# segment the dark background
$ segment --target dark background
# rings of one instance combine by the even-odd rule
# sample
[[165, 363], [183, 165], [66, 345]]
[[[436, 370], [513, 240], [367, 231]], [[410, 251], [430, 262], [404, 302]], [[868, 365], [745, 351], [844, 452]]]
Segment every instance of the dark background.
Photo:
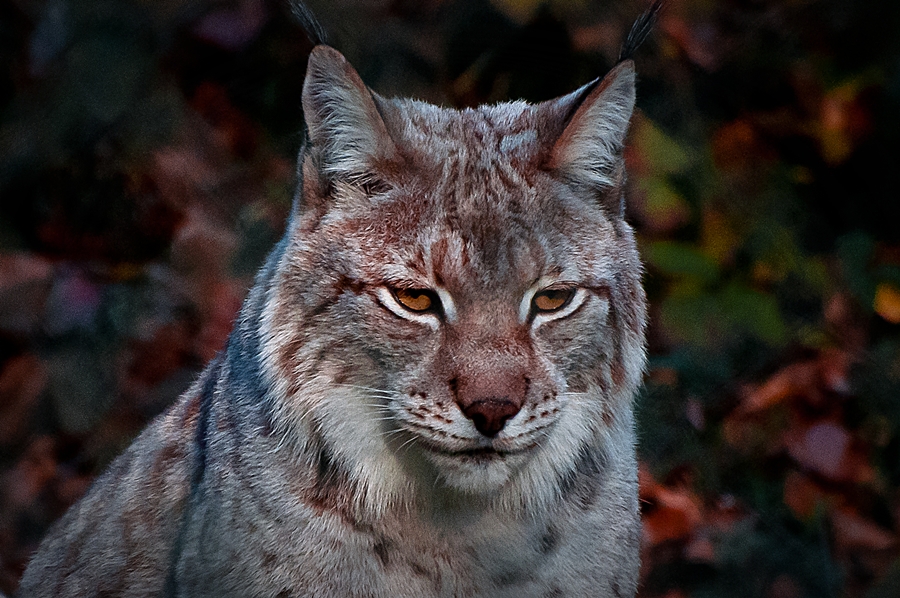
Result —
[[[643, 597], [900, 597], [900, 143], [900, 2], [839, 0], [671, 0], [654, 35], [638, 53], [639, 99], [627, 156], [631, 172], [629, 218], [638, 229], [652, 304], [651, 365], [639, 408], [644, 537]], [[170, 404], [223, 344], [255, 270], [281, 231], [293, 190], [293, 161], [300, 144], [302, 82], [310, 44], [284, 4], [275, 0], [0, 0], [0, 591], [10, 592], [46, 528], [150, 419]], [[570, 91], [613, 66], [625, 32], [647, 3], [631, 0], [318, 0], [310, 3], [342, 50], [372, 88], [386, 95], [409, 95], [457, 107], [521, 97], [537, 102]]]

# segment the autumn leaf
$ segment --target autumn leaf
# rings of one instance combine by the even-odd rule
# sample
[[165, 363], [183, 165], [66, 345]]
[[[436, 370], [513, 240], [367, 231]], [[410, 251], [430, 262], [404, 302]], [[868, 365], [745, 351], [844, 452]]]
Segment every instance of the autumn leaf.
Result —
[[839, 423], [825, 420], [815, 423], [805, 429], [791, 429], [786, 432], [784, 441], [788, 454], [801, 466], [830, 480], [857, 483], [866, 483], [874, 479], [874, 472], [867, 460], [854, 445], [853, 436]]
[[758, 386], [746, 388], [743, 393], [739, 413], [748, 414], [765, 410], [795, 397], [806, 395], [811, 392], [817, 392], [817, 384], [819, 377], [819, 365], [814, 361], [807, 361], [789, 365], [779, 371], [762, 384]]
[[491, 3], [499, 10], [515, 21], [521, 23], [526, 23], [532, 18], [540, 7], [545, 4], [545, 0], [491, 0]]
[[900, 289], [888, 283], [882, 283], [877, 286], [873, 307], [874, 311], [885, 320], [895, 324], [900, 323]]
[[782, 403], [801, 400], [811, 405], [822, 404], [824, 391], [844, 393], [851, 391], [848, 376], [853, 359], [847, 352], [835, 349], [824, 350], [817, 358], [787, 365], [778, 371], [761, 384], [745, 386], [741, 394], [741, 401], [736, 414], [745, 415], [764, 411]]
[[721, 265], [731, 261], [741, 241], [741, 237], [730, 224], [724, 214], [711, 208], [704, 211], [702, 216], [701, 243], [703, 253]]
[[746, 119], [738, 119], [722, 125], [714, 134], [712, 140], [712, 147], [713, 159], [718, 167], [727, 171], [750, 168], [757, 169], [762, 166], [761, 159], [771, 157], [771, 152], [765, 148], [753, 124]]
[[847, 549], [885, 550], [897, 545], [897, 536], [864, 517], [851, 507], [843, 507], [835, 510], [829, 515], [835, 535], [835, 541], [841, 548]]
[[[691, 535], [703, 520], [702, 504], [697, 496], [685, 487], [670, 487], [657, 483], [643, 467], [639, 473], [641, 488], [641, 498], [646, 506], [642, 515], [644, 542], [651, 547], [670, 541], [684, 539]], [[699, 544], [696, 550], [700, 551]]]
[[861, 79], [850, 81], [830, 90], [822, 97], [819, 116], [818, 131], [822, 155], [826, 162], [833, 165], [843, 163], [853, 151], [858, 140], [869, 128], [869, 117], [859, 101], [860, 94], [865, 87], [865, 82]]
[[45, 365], [34, 355], [27, 354], [7, 360], [0, 369], [0, 446], [9, 445], [25, 433], [29, 420], [37, 404], [40, 394], [44, 389], [47, 377]]
[[808, 476], [798, 471], [792, 471], [787, 474], [784, 484], [784, 502], [799, 519], [808, 519], [814, 515], [819, 508], [823, 507], [828, 499], [828, 495], [821, 487]]

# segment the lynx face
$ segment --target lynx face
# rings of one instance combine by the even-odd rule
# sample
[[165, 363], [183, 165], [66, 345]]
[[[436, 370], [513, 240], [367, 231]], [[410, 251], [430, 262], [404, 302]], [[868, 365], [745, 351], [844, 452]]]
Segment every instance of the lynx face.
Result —
[[613, 429], [631, 428], [631, 399], [643, 367], [644, 296], [640, 286], [640, 266], [630, 228], [623, 222], [621, 198], [624, 177], [620, 152], [633, 104], [633, 70], [627, 61], [604, 79], [563, 98], [533, 106], [522, 102], [458, 111], [407, 100], [384, 100], [367, 89], [337, 51], [319, 46], [311, 57], [303, 101], [311, 141], [301, 157], [302, 184], [299, 213], [294, 216], [278, 278], [269, 291], [263, 326], [265, 367], [275, 392], [278, 423], [304, 455], [326, 455], [366, 504], [394, 505], [425, 489], [444, 488], [515, 503], [550, 500], [558, 491], [560, 478], [573, 470], [586, 446], [596, 447]]

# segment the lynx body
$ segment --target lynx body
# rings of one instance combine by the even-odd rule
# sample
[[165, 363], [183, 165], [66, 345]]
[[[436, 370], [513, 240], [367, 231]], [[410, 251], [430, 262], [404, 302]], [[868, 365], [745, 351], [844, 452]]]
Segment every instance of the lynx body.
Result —
[[568, 96], [536, 105], [518, 102], [458, 111], [407, 100], [386, 100], [369, 91], [338, 51], [319, 45], [311, 56], [303, 94], [309, 140], [300, 156], [298, 199], [286, 232], [256, 280], [225, 351], [209, 365], [193, 388], [149, 427], [52, 529], [24, 575], [20, 596], [159, 596], [469, 597], [634, 596], [637, 580], [640, 531], [632, 405], [644, 365], [645, 302], [633, 233], [623, 218], [624, 169], [621, 152], [634, 101], [634, 72], [630, 61]]

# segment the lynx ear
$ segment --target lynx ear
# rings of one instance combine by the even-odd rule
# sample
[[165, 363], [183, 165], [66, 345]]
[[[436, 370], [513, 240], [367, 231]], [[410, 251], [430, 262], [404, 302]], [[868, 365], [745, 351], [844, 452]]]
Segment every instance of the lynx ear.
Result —
[[[635, 103], [635, 74], [633, 62], [626, 59], [600, 80], [589, 84], [577, 91], [556, 101], [556, 109], [565, 106], [570, 114], [550, 153], [548, 166], [566, 179], [592, 188], [598, 191], [615, 191], [624, 181], [624, 168], [622, 160], [622, 152], [629, 123]], [[620, 202], [620, 194], [614, 201]]]
[[397, 155], [397, 150], [377, 109], [371, 92], [341, 53], [331, 47], [319, 45], [311, 51], [303, 90], [302, 103], [309, 136], [313, 146], [321, 151], [322, 160], [320, 167], [326, 176], [333, 179], [354, 180], [367, 178], [376, 165]]

